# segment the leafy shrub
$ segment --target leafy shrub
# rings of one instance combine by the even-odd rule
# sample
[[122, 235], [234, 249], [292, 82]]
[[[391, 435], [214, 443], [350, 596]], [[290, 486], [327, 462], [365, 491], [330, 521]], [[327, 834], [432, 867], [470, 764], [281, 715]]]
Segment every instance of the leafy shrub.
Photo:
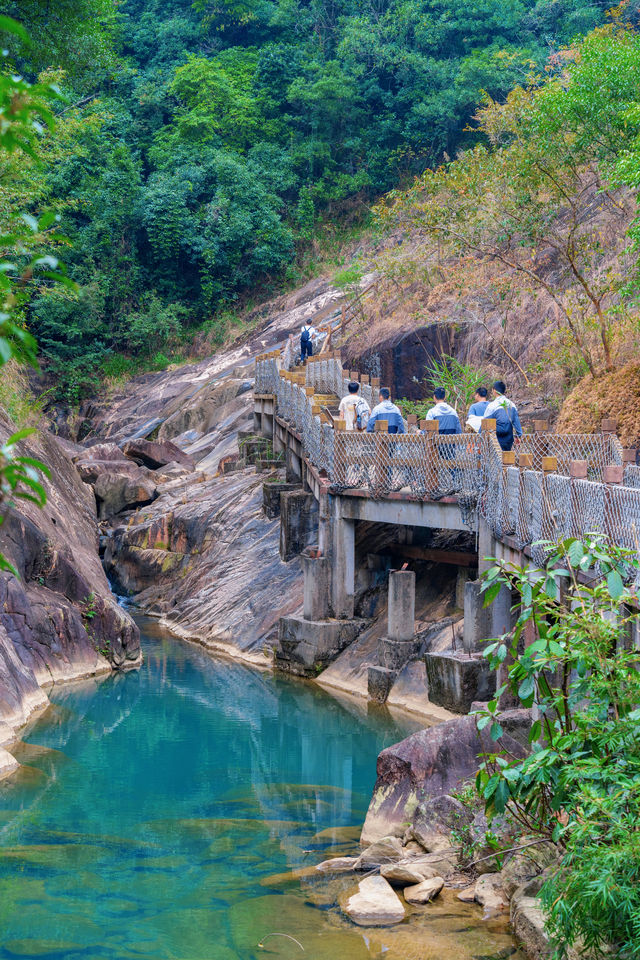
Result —
[[509, 811], [525, 834], [553, 839], [561, 851], [561, 863], [541, 891], [548, 929], [553, 937], [557, 959], [578, 942], [594, 957], [610, 955], [611, 944], [619, 958], [640, 958], [640, 676], [637, 653], [629, 641], [631, 629], [639, 621], [634, 590], [624, 584], [639, 571], [637, 555], [607, 544], [600, 536], [590, 536], [586, 542], [571, 538], [552, 546], [544, 568], [520, 567], [501, 560], [484, 576], [485, 600], [490, 603], [506, 585], [520, 598], [519, 615], [511, 633], [490, 642], [484, 653], [492, 667], [506, 675], [494, 699], [478, 717], [478, 728], [489, 727], [492, 738], [498, 742], [502, 734], [498, 706], [499, 697], [508, 690], [525, 708], [536, 708], [529, 739], [532, 752], [520, 760], [498, 748], [484, 758], [476, 782], [489, 816]]

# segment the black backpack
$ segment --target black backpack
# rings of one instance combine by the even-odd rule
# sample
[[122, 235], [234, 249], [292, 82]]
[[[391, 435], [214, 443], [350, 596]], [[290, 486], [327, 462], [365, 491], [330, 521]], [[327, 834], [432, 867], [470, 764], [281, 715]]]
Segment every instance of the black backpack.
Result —
[[495, 412], [494, 415], [496, 422], [496, 436], [506, 439], [513, 440], [513, 423], [511, 413], [511, 408], [508, 406], [504, 407], [500, 406]]
[[301, 343], [306, 343], [310, 342], [311, 338], [310, 332], [308, 328], [304, 328], [301, 333]]

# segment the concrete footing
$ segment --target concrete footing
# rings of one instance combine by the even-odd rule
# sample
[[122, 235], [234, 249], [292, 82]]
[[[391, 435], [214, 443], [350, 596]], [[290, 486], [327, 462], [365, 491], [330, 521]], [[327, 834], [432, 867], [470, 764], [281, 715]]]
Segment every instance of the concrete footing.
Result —
[[263, 485], [263, 512], [268, 519], [274, 519], [280, 516], [281, 510], [281, 495], [296, 490], [300, 490], [300, 484], [277, 482], [265, 482]]
[[340, 652], [359, 635], [368, 624], [366, 620], [343, 620], [313, 621], [297, 616], [281, 617], [279, 625], [279, 648], [275, 651], [276, 666], [284, 672], [307, 677], [315, 677], [337, 657]]
[[318, 505], [313, 494], [305, 492], [299, 488], [281, 494], [280, 499], [281, 522], [280, 529], [280, 557], [285, 562], [300, 554], [304, 549], [317, 541], [318, 533]]
[[470, 655], [449, 651], [440, 653], [428, 653], [424, 655], [428, 684], [428, 693], [430, 701], [453, 712], [465, 714], [469, 712], [473, 701], [490, 701], [496, 692], [496, 677], [481, 654], [477, 653]]
[[392, 670], [399, 670], [412, 658], [418, 654], [421, 645], [421, 641], [410, 640], [404, 641], [395, 640], [388, 637], [383, 637], [380, 642], [380, 659], [383, 666]]
[[369, 665], [367, 678], [368, 696], [369, 699], [381, 704], [385, 703], [388, 697], [397, 676], [397, 671], [382, 666], [374, 665]]

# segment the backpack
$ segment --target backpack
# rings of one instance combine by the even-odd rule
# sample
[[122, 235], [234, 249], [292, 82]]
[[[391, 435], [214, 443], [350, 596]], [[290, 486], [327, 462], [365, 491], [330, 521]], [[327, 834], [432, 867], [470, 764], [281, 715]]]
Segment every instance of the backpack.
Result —
[[501, 406], [495, 411], [494, 416], [496, 423], [496, 435], [499, 437], [513, 439], [513, 423], [511, 413], [511, 408], [508, 406]]
[[311, 338], [310, 331], [308, 327], [304, 327], [301, 332], [301, 342], [306, 343], [310, 342]]

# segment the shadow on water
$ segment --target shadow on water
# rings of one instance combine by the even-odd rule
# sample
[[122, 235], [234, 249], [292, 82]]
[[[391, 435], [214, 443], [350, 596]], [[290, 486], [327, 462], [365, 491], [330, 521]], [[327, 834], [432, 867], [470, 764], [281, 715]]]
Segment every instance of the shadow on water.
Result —
[[351, 891], [352, 879], [316, 875], [312, 867], [324, 857], [353, 851], [375, 778], [377, 752], [416, 729], [420, 724], [339, 700], [313, 685], [290, 681], [234, 662], [213, 660], [199, 648], [172, 640], [144, 622], [145, 663], [138, 671], [53, 689], [51, 707], [30, 730], [17, 755], [23, 767], [0, 788], [0, 958], [75, 958], [225, 960], [298, 956], [297, 940], [314, 960], [353, 960], [383, 956], [389, 960], [486, 960], [511, 956], [512, 943], [503, 924], [482, 924], [479, 912], [448, 893], [430, 908], [412, 909], [410, 920], [391, 929], [358, 929], [346, 922], [336, 904]]

